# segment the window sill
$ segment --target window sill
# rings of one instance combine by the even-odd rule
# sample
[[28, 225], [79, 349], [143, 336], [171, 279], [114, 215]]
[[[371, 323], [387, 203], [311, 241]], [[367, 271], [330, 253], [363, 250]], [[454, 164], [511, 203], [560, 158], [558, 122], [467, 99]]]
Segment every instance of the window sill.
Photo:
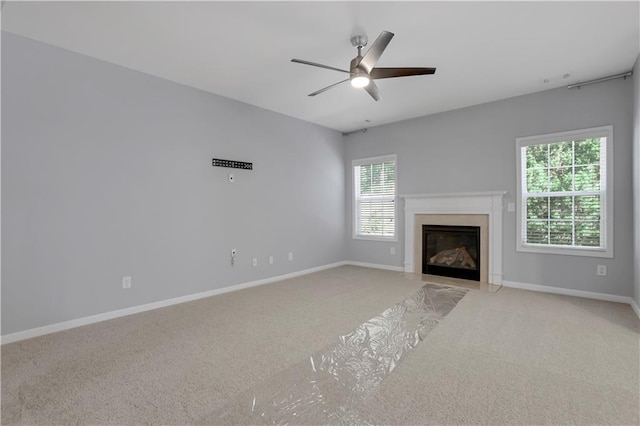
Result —
[[397, 242], [398, 240], [397, 236], [390, 237], [374, 236], [358, 235], [354, 235], [352, 238], [355, 240], [375, 241], [384, 242]]
[[585, 248], [581, 249], [577, 248], [568, 248], [554, 246], [532, 245], [519, 244], [516, 248], [517, 252], [537, 253], [541, 254], [560, 255], [580, 256], [585, 257], [613, 258], [613, 249], [589, 248]]

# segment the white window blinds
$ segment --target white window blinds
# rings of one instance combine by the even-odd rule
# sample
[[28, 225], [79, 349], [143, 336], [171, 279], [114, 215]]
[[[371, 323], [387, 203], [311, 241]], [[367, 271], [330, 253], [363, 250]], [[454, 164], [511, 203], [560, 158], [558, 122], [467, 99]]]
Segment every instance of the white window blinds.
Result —
[[396, 159], [395, 155], [353, 161], [354, 179], [354, 211], [355, 215], [354, 226], [354, 237], [370, 237], [376, 239], [394, 239], [396, 235]]

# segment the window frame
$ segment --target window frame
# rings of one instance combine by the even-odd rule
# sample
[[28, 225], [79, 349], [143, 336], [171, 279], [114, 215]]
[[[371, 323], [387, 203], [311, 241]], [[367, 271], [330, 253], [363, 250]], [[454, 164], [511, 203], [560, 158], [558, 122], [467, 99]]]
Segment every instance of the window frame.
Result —
[[[351, 168], [353, 197], [352, 198], [352, 238], [358, 240], [390, 242], [398, 242], [398, 219], [397, 208], [398, 190], [397, 186], [398, 172], [397, 154], [390, 154], [381, 156], [365, 158], [353, 160]], [[358, 189], [359, 183], [356, 179], [355, 167], [359, 166], [378, 163], [388, 162], [393, 160], [395, 169], [394, 174], [394, 192], [393, 196], [394, 210], [394, 232], [393, 236], [385, 236], [358, 234], [359, 224], [359, 208]]]
[[[516, 138], [516, 182], [517, 186], [516, 205], [516, 251], [521, 252], [594, 257], [613, 258], [613, 183], [614, 175], [613, 170], [614, 166], [613, 149], [613, 125], [604, 126], [540, 135]], [[600, 220], [600, 232], [605, 234], [601, 239], [603, 246], [599, 247], [585, 247], [533, 244], [523, 242], [523, 228], [526, 198], [522, 191], [527, 179], [523, 181], [522, 148], [526, 146], [549, 144], [584, 139], [596, 138], [597, 137], [605, 137], [605, 174], [601, 176], [601, 181], [604, 176], [604, 188], [600, 188], [601, 205]]]

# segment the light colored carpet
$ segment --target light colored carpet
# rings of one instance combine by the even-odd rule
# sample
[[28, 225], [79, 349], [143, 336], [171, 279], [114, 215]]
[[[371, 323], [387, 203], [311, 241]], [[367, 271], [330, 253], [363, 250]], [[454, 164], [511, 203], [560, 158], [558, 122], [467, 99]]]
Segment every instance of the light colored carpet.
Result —
[[[2, 424], [190, 424], [215, 422], [215, 414], [248, 391], [285, 374], [286, 370], [416, 291], [424, 282], [408, 279], [401, 273], [346, 266], [298, 278], [122, 318], [2, 346]], [[471, 290], [415, 350], [409, 353], [366, 402], [369, 421], [380, 424], [634, 424], [640, 423], [640, 322], [628, 305], [508, 289], [493, 293]]]
[[310, 357], [278, 374], [270, 377], [260, 385], [236, 397], [234, 401], [223, 409], [214, 413], [207, 419], [203, 419], [203, 423], [218, 424], [250, 423], [255, 424], [376, 424], [375, 419], [369, 419], [369, 412], [362, 410], [363, 402], [367, 400], [411, 351], [415, 349], [425, 338], [446, 316], [469, 291], [463, 288], [427, 283], [420, 290], [354, 329], [346, 335], [339, 336], [331, 346], [315, 352]]

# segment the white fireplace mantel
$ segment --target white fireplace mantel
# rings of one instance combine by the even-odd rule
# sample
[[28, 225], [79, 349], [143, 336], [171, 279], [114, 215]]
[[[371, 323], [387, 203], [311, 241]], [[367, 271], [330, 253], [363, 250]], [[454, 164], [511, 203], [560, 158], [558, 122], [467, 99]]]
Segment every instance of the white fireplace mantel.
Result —
[[502, 199], [507, 191], [492, 191], [490, 192], [443, 193], [399, 195], [405, 200], [405, 272], [411, 273], [420, 272], [415, 270], [416, 262], [414, 258], [415, 234], [415, 216], [423, 214], [477, 214], [488, 215], [489, 220], [488, 241], [489, 258], [488, 267], [488, 283], [501, 285], [502, 281], [502, 212], [503, 208]]

